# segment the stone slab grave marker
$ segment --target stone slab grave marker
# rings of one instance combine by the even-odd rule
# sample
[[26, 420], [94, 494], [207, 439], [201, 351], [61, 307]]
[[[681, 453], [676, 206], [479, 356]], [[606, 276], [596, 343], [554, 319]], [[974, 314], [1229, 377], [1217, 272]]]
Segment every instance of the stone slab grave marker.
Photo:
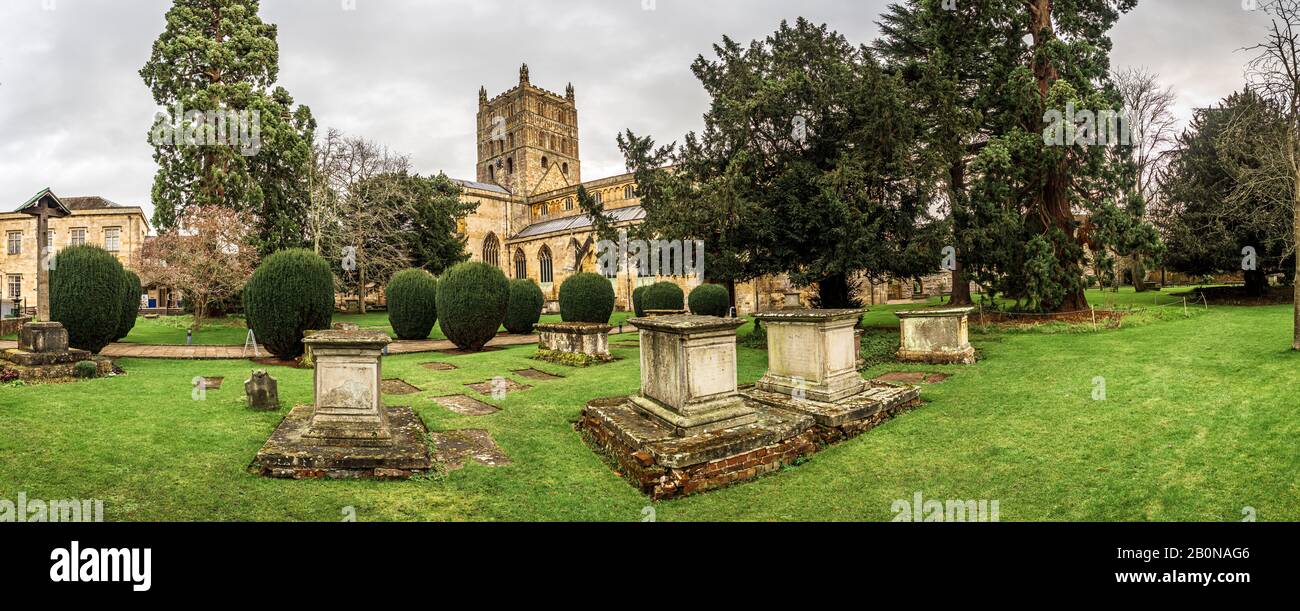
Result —
[[245, 382], [244, 386], [250, 409], [257, 411], [277, 411], [281, 408], [278, 393], [278, 381], [265, 370], [257, 370], [252, 372], [249, 379]]
[[765, 326], [768, 336], [768, 371], [745, 396], [774, 408], [787, 409], [813, 417], [824, 440], [835, 440], [858, 434], [878, 424], [919, 399], [919, 388], [866, 382], [857, 371], [859, 347], [855, 327], [863, 312], [860, 308], [833, 310], [788, 310], [760, 313], [755, 316]]
[[501, 411], [499, 408], [465, 395], [452, 395], [450, 396], [438, 397], [433, 400], [441, 406], [457, 414], [471, 416], [483, 416], [493, 414]]
[[607, 361], [611, 359], [608, 336], [613, 327], [607, 324], [567, 322], [563, 323], [545, 323], [536, 325], [539, 349], [557, 352], [583, 355], [599, 361]]
[[423, 422], [409, 407], [385, 407], [381, 401], [382, 355], [391, 340], [385, 333], [377, 331], [332, 330], [313, 333], [303, 340], [314, 356], [314, 405], [295, 407], [260, 451], [255, 462], [263, 474], [275, 477], [356, 477], [401, 478], [428, 470], [432, 465], [431, 451], [426, 441], [428, 431]]
[[900, 311], [895, 313], [900, 320], [900, 347], [897, 353], [898, 360], [906, 362], [917, 362], [933, 364], [975, 364], [975, 350], [969, 342], [969, 314], [975, 310], [969, 307], [945, 307]]

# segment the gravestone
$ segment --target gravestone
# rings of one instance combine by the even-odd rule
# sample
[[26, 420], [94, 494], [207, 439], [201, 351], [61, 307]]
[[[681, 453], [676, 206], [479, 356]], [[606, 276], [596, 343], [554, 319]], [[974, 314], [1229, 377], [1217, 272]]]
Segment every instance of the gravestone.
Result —
[[386, 407], [381, 402], [382, 354], [391, 340], [384, 332], [331, 330], [313, 333], [303, 340], [314, 355], [314, 405], [295, 406], [258, 454], [255, 464], [263, 475], [286, 478], [402, 478], [426, 471], [432, 467], [432, 454], [426, 439], [428, 431], [423, 422], [409, 407]]
[[968, 307], [946, 307], [901, 311], [895, 312], [900, 320], [900, 347], [896, 355], [898, 360], [905, 362], [917, 362], [933, 364], [975, 364], [975, 350], [969, 342], [968, 317], [975, 309]]
[[589, 401], [577, 428], [594, 451], [608, 455], [637, 488], [655, 499], [670, 498], [725, 486], [773, 472], [817, 450], [812, 418], [785, 410], [772, 409], [743, 397], [737, 386], [735, 330], [745, 321], [705, 316], [679, 315], [632, 319], [629, 323], [641, 331], [641, 393], [635, 396]]
[[8, 362], [19, 373], [19, 377], [25, 381], [58, 379], [74, 377], [75, 364], [84, 361], [95, 361], [100, 377], [113, 371], [113, 363], [107, 358], [94, 356], [88, 351], [69, 347], [69, 336], [62, 324], [57, 322], [29, 323], [23, 325], [19, 331], [19, 348], [6, 350], [0, 356], [0, 362]]
[[565, 323], [545, 323], [534, 326], [538, 334], [539, 358], [545, 359], [547, 352], [578, 355], [587, 359], [600, 362], [611, 360], [609, 349], [608, 334], [613, 327], [607, 324], [591, 323], [563, 322]]
[[857, 371], [859, 347], [855, 326], [864, 311], [859, 309], [836, 310], [787, 310], [756, 314], [768, 333], [768, 371], [745, 395], [752, 400], [773, 408], [790, 410], [813, 417], [823, 443], [861, 434], [920, 400], [918, 387], [866, 382]]
[[249, 406], [253, 411], [277, 411], [281, 408], [278, 396], [278, 381], [265, 370], [256, 370], [251, 373], [250, 377], [244, 384]]

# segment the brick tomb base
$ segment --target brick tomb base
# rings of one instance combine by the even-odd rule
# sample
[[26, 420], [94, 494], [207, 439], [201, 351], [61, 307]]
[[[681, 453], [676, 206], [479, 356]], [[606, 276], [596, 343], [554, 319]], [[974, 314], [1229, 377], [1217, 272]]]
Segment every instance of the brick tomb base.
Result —
[[627, 398], [597, 400], [589, 403], [577, 428], [589, 445], [614, 463], [619, 471], [637, 488], [654, 499], [666, 499], [718, 488], [773, 472], [817, 451], [818, 434], [810, 417], [782, 410], [759, 408], [756, 422], [724, 430], [684, 437], [675, 436], [672, 430], [647, 417], [633, 407]]

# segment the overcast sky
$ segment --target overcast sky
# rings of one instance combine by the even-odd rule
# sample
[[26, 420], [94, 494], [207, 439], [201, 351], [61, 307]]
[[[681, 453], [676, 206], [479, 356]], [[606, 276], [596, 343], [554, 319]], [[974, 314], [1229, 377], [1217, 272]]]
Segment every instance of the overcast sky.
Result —
[[[876, 19], [888, 2], [880, 0], [262, 0], [262, 18], [279, 26], [280, 81], [300, 103], [309, 104], [321, 125], [372, 138], [410, 155], [417, 171], [474, 178], [476, 93], [483, 84], [492, 97], [517, 83], [519, 64], [528, 62], [533, 84], [560, 93], [570, 81], [576, 87], [585, 181], [623, 172], [623, 165], [613, 137], [627, 127], [666, 142], [700, 127], [707, 100], [688, 66], [725, 34], [744, 42], [771, 33], [781, 20], [802, 16], [828, 24], [855, 42], [867, 42], [877, 35]], [[0, 210], [10, 210], [47, 185], [63, 196], [100, 195], [125, 205], [142, 205], [152, 214], [149, 195], [155, 169], [146, 137], [157, 108], [138, 74], [162, 28], [170, 0], [0, 0]], [[1242, 67], [1250, 54], [1238, 50], [1262, 38], [1266, 19], [1241, 7], [1250, 0], [1140, 0], [1138, 9], [1122, 18], [1113, 33], [1113, 66], [1147, 66], [1178, 91], [1180, 118], [1186, 119], [1192, 108], [1211, 104], [1243, 84]]]

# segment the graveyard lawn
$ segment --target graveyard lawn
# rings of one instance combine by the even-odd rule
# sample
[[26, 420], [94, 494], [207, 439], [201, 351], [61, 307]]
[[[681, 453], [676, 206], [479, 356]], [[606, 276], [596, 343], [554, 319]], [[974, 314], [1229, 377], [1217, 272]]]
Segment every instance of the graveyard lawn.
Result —
[[[153, 319], [138, 318], [137, 323], [128, 336], [121, 341], [125, 343], [148, 345], [186, 345], [186, 331], [193, 323], [193, 317], [188, 315], [164, 317]], [[203, 327], [193, 335], [194, 345], [214, 346], [223, 345], [244, 345], [248, 330], [244, 320], [238, 316], [205, 320]], [[360, 328], [380, 330], [395, 338], [386, 312], [372, 312], [364, 315], [352, 314], [335, 314], [332, 322], [357, 324]], [[611, 319], [611, 324], [617, 325], [631, 317], [630, 313], [615, 312]], [[437, 324], [429, 337], [435, 340], [446, 340]], [[560, 322], [560, 315], [544, 315], [540, 322]]]
[[[827, 448], [804, 463], [738, 486], [654, 505], [657, 520], [892, 520], [892, 504], [920, 492], [928, 500], [999, 500], [1000, 520], [1171, 521], [1239, 521], [1249, 506], [1261, 521], [1300, 520], [1299, 455], [1294, 449], [1300, 430], [1294, 401], [1300, 393], [1300, 355], [1289, 352], [1291, 311], [1287, 306], [1198, 311], [1094, 333], [1008, 333], [973, 335], [982, 360], [972, 367], [874, 364], [866, 377], [901, 371], [943, 372], [953, 377], [923, 388], [925, 405], [853, 440]], [[641, 521], [648, 502], [585, 445], [571, 427], [587, 400], [638, 392], [638, 348], [613, 342], [615, 362], [581, 371], [528, 359], [534, 348], [520, 347], [468, 356], [409, 355], [384, 359], [384, 378], [400, 378], [422, 390], [416, 394], [385, 397], [389, 405], [412, 405], [433, 431], [485, 429], [512, 462], [491, 468], [470, 461], [461, 469], [411, 481], [281, 481], [254, 476], [245, 469], [285, 413], [253, 413], [243, 407], [242, 388], [250, 363], [122, 360], [127, 376], [62, 385], [0, 388], [0, 481], [0, 498], [103, 499], [107, 520], [340, 521], [351, 506], [359, 520], [568, 520]], [[285, 406], [311, 401], [311, 371], [274, 368]], [[432, 399], [462, 393], [502, 409], [488, 416], [458, 415]], [[496, 401], [466, 387], [499, 375], [533, 387]], [[741, 347], [739, 351], [739, 381], [752, 383], [765, 371], [765, 352]], [[194, 376], [224, 376], [227, 384], [198, 401], [191, 397]], [[530, 380], [511, 372], [531, 368], [566, 376], [556, 380]], [[453, 363], [458, 369], [438, 372], [422, 366], [432, 360]]]

